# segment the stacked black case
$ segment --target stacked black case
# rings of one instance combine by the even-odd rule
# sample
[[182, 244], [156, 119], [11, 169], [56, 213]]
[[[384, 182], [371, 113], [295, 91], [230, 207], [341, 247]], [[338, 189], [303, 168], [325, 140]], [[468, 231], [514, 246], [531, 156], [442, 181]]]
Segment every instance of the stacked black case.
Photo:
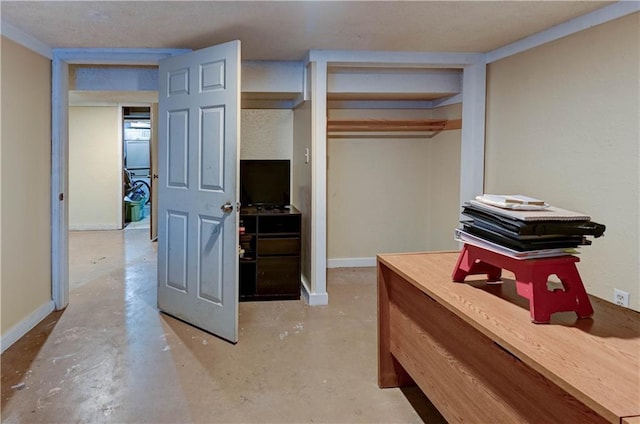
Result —
[[589, 220], [557, 220], [553, 219], [545, 220], [527, 221], [511, 217], [506, 213], [501, 213], [499, 208], [489, 208], [479, 207], [469, 203], [465, 203], [462, 210], [462, 214], [471, 219], [462, 221], [462, 230], [478, 237], [518, 251], [526, 251], [561, 248], [573, 248], [591, 243], [587, 236], [599, 237], [604, 234], [605, 226]]

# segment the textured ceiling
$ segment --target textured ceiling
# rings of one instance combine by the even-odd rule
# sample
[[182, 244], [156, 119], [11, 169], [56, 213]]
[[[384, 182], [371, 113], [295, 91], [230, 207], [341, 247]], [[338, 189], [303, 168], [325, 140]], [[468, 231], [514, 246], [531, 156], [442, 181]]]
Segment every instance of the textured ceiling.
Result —
[[3, 20], [51, 47], [154, 48], [200, 48], [236, 39], [242, 41], [242, 58], [246, 60], [301, 60], [309, 49], [353, 50], [487, 52], [605, 6], [612, 2], [578, 1], [296, 1], [289, 2], [269, 1], [105, 1], [9, 1], [1, 0], [0, 13]]

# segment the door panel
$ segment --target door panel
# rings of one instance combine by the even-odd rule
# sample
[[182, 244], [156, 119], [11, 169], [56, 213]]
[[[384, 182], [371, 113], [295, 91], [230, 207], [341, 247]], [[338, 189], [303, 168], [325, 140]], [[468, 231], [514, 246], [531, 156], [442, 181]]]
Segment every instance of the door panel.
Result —
[[167, 274], [167, 279], [166, 283], [168, 287], [171, 287], [183, 293], [187, 293], [187, 258], [188, 254], [187, 249], [188, 214], [176, 211], [167, 211], [167, 246], [171, 246], [166, 250], [167, 254], [166, 260]]
[[222, 222], [214, 217], [206, 217], [200, 216], [199, 236], [200, 251], [198, 269], [198, 296], [205, 300], [218, 304], [222, 303], [222, 286], [218, 283], [223, 280], [222, 270], [224, 265], [222, 251], [220, 247], [224, 245], [224, 240], [218, 240], [218, 238], [223, 237], [220, 230]]
[[188, 183], [189, 165], [188, 161], [189, 157], [189, 135], [188, 131], [189, 125], [189, 110], [174, 110], [168, 112], [168, 135], [170, 142], [167, 146], [168, 180], [168, 186], [172, 188], [188, 188]]
[[224, 165], [223, 161], [224, 155], [224, 108], [217, 107], [202, 110], [200, 119], [202, 123], [201, 134], [200, 138], [201, 142], [200, 149], [202, 153], [201, 157], [199, 181], [201, 190], [211, 190], [216, 191], [223, 190], [224, 180]]
[[163, 60], [160, 64], [159, 163], [158, 296], [158, 307], [165, 312], [230, 341], [237, 342], [238, 268], [237, 254], [238, 238], [237, 211], [220, 208], [227, 203], [235, 205], [238, 197], [237, 166], [239, 156], [240, 94], [240, 42], [236, 41]]

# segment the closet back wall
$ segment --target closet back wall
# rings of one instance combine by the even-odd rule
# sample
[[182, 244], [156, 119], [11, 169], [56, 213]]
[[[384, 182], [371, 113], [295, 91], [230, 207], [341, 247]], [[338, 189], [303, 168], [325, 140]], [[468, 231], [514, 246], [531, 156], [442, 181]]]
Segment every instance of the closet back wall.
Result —
[[430, 152], [429, 142], [419, 139], [328, 139], [328, 252], [329, 266], [365, 265], [367, 260], [382, 252], [422, 251], [427, 249], [428, 197], [428, 183]]
[[[429, 165], [430, 172], [429, 177], [430, 191], [428, 251], [454, 250], [459, 250], [459, 243], [453, 239], [453, 229], [459, 227], [460, 197], [460, 183], [461, 129], [443, 131], [430, 140], [431, 152], [431, 161]], [[462, 115], [462, 103], [433, 109], [431, 113], [431, 119], [459, 119]]]
[[[375, 264], [375, 256], [379, 253], [456, 249], [456, 244], [453, 240], [453, 230], [457, 225], [459, 210], [460, 130], [442, 132], [433, 138], [404, 138], [400, 136], [390, 138], [377, 138], [367, 133], [357, 139], [328, 138], [328, 178], [327, 205], [328, 227], [328, 267], [357, 266], [370, 266]], [[330, 119], [425, 119], [433, 117], [436, 112], [429, 110], [330, 110]], [[459, 117], [460, 107], [454, 107], [438, 113], [438, 117], [448, 118]], [[385, 137], [393, 136], [393, 133], [385, 133]]]
[[[373, 266], [377, 253], [444, 250], [456, 250], [458, 245], [453, 239], [453, 229], [457, 227], [459, 218], [460, 154], [461, 130], [442, 131], [433, 138], [379, 138], [366, 134], [360, 139], [328, 138], [328, 189], [327, 193], [328, 239], [328, 267], [357, 266]], [[431, 110], [330, 110], [330, 119], [426, 119], [431, 118], [454, 119], [461, 117], [461, 104]], [[392, 132], [383, 135], [392, 136]]]

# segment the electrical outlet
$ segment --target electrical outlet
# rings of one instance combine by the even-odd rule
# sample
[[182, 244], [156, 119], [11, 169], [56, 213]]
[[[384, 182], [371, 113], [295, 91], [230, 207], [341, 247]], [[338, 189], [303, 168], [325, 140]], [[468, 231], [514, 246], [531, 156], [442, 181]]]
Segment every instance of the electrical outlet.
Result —
[[614, 303], [620, 306], [627, 307], [629, 307], [629, 293], [618, 289], [614, 289]]

